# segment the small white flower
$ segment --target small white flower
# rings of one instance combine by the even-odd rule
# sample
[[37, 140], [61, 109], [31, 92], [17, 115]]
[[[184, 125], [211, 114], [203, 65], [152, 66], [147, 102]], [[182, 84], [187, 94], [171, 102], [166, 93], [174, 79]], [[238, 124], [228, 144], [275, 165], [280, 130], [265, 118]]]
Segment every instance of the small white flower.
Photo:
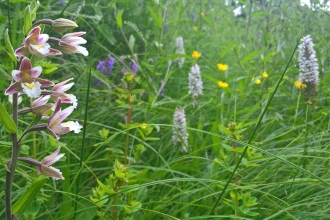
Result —
[[187, 152], [188, 142], [188, 134], [186, 128], [186, 118], [184, 110], [181, 106], [180, 106], [176, 108], [173, 118], [173, 126], [174, 124], [173, 131], [172, 139], [175, 145], [176, 144], [179, 142], [183, 142], [182, 144], [181, 151], [183, 152]]
[[302, 43], [300, 44], [298, 48], [299, 54], [299, 59], [298, 59], [300, 70], [299, 79], [301, 83], [311, 84], [315, 86], [319, 85], [319, 78], [318, 65], [315, 51], [313, 48], [314, 45], [312, 41], [312, 38], [308, 35], [302, 39]]
[[30, 53], [36, 55], [36, 56], [40, 55], [38, 56], [43, 56], [49, 53], [50, 51], [50, 45], [47, 43], [43, 44], [36, 45], [30, 44], [31, 50], [30, 48]]
[[[185, 53], [183, 39], [182, 37], [178, 37], [177, 39], [176, 37], [176, 48], [177, 46], [175, 53], [178, 54], [182, 54], [184, 55]], [[184, 63], [185, 59], [184, 57], [183, 57], [179, 57], [175, 59], [175, 63], [176, 61], [181, 69]]]
[[196, 64], [191, 68], [191, 72], [189, 74], [189, 85], [188, 83], [189, 90], [188, 94], [192, 94], [193, 100], [193, 105], [194, 107], [197, 102], [197, 100], [198, 96], [202, 95], [203, 89], [203, 84], [201, 76], [200, 68], [199, 68], [198, 64]]

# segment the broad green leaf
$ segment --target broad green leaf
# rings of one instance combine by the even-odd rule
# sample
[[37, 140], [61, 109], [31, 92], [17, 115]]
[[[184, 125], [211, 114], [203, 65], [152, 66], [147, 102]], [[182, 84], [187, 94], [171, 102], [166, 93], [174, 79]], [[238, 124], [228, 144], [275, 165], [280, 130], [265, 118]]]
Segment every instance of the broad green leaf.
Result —
[[14, 54], [14, 50], [10, 41], [9, 35], [8, 33], [8, 29], [6, 29], [5, 38], [5, 44], [8, 51], [8, 54], [13, 61], [16, 62], [17, 62], [17, 60]]
[[27, 6], [24, 13], [24, 22], [23, 31], [24, 35], [27, 35], [29, 33], [32, 28], [32, 22], [31, 17], [30, 6]]
[[13, 214], [16, 214], [18, 217], [24, 214], [25, 211], [32, 203], [40, 190], [46, 182], [49, 179], [43, 179], [34, 183], [19, 199], [13, 206], [12, 209]]
[[122, 28], [122, 15], [120, 10], [118, 10], [117, 13], [116, 18], [117, 24], [121, 30]]
[[13, 120], [8, 113], [0, 101], [0, 117], [2, 122], [4, 123], [6, 131], [10, 132], [9, 133], [13, 134], [17, 133], [17, 128]]

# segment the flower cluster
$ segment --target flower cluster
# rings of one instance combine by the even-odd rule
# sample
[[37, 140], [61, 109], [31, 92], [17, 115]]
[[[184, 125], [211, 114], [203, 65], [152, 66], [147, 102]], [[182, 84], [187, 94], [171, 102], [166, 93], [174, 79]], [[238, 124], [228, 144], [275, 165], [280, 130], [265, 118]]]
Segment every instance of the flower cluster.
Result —
[[[25, 38], [21, 46], [14, 52], [16, 57], [20, 58], [18, 65], [18, 70], [13, 70], [11, 74], [14, 82], [5, 90], [5, 95], [12, 95], [19, 92], [21, 97], [25, 96], [34, 99], [31, 103], [31, 107], [27, 107], [16, 110], [19, 115], [25, 114], [31, 112], [36, 115], [42, 116], [42, 118], [47, 120], [47, 123], [39, 124], [30, 127], [23, 133], [21, 139], [17, 142], [19, 143], [26, 134], [32, 131], [46, 130], [57, 139], [60, 139], [60, 135], [64, 134], [72, 130], [75, 133], [79, 133], [82, 127], [78, 122], [69, 121], [63, 122], [73, 111], [77, 106], [77, 99], [75, 95], [65, 93], [75, 84], [73, 82], [69, 83], [73, 78], [68, 79], [62, 82], [56, 84], [49, 80], [41, 78], [42, 66], [33, 66], [28, 56], [33, 55], [40, 58], [59, 55], [63, 53], [71, 54], [76, 53], [80, 53], [87, 56], [88, 52], [85, 47], [79, 45], [88, 42], [81, 37], [86, 32], [78, 32], [66, 34], [60, 39], [41, 33], [41, 28], [36, 25], [43, 24], [53, 25], [54, 30], [61, 33], [72, 28], [79, 27], [74, 22], [66, 19], [61, 18], [54, 21], [49, 19], [40, 20], [36, 22]], [[60, 171], [50, 166], [61, 158], [64, 154], [58, 155], [60, 148], [40, 162], [36, 162], [30, 163], [37, 166], [37, 173], [53, 177], [56, 179], [64, 179]], [[62, 103], [72, 104], [63, 110], [60, 109]], [[58, 50], [51, 47], [49, 43], [55, 43], [59, 48]], [[53, 87], [48, 90], [43, 88]], [[26, 161], [32, 161], [27, 158]]]
[[178, 106], [175, 111], [173, 118], [173, 126], [174, 124], [173, 131], [172, 139], [175, 145], [176, 144], [179, 142], [182, 143], [181, 150], [183, 152], [188, 152], [188, 148], [187, 150], [188, 144], [188, 134], [186, 128], [187, 125], [186, 120], [186, 116], [184, 110], [181, 106]]
[[317, 86], [319, 83], [319, 76], [317, 59], [315, 50], [313, 49], [313, 45], [312, 38], [308, 35], [302, 39], [302, 44], [299, 45], [298, 50], [299, 54], [299, 58], [298, 61], [300, 70], [299, 79], [301, 83], [307, 83], [305, 84], [309, 85]]
[[[176, 49], [175, 53], [178, 54], [184, 55], [185, 53], [183, 39], [182, 37], [178, 37], [177, 39], [176, 37]], [[181, 69], [184, 63], [185, 59], [184, 57], [183, 57], [179, 57], [175, 59], [175, 63], [176, 61]]]
[[195, 106], [197, 102], [197, 97], [201, 95], [202, 95], [203, 85], [202, 79], [201, 76], [200, 68], [197, 63], [192, 68], [191, 66], [191, 71], [189, 74], [189, 85], [188, 83], [189, 89], [189, 94], [192, 94], [193, 100], [193, 106]]
[[115, 59], [109, 55], [107, 60], [100, 60], [99, 63], [96, 68], [97, 68], [97, 70], [105, 74], [105, 75], [109, 75], [109, 74], [112, 70], [114, 65]]

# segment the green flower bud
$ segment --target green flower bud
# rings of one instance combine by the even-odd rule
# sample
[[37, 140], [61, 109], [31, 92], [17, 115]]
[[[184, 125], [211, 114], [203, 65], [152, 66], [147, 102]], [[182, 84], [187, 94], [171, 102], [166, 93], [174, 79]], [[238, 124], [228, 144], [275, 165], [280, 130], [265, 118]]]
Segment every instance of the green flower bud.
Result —
[[62, 18], [59, 18], [54, 21], [52, 25], [54, 30], [57, 32], [62, 33], [68, 31], [66, 30], [77, 28], [78, 26], [74, 21]]

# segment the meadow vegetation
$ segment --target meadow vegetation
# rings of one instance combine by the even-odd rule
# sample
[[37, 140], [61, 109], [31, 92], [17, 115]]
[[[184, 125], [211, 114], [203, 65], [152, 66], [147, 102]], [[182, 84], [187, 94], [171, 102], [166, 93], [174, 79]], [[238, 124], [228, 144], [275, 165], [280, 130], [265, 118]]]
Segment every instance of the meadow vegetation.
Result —
[[[19, 48], [31, 29], [26, 24], [26, 6], [38, 3], [34, 0], [0, 0], [0, 73], [1, 103], [0, 110], [2, 122], [0, 129], [0, 181], [0, 219], [6, 219], [5, 204], [7, 163], [12, 158], [13, 132], [19, 137], [19, 157], [31, 158], [45, 164], [49, 154], [62, 152], [53, 166], [61, 172], [53, 175], [41, 170], [44, 166], [39, 162], [31, 165], [19, 158], [13, 180], [11, 195], [14, 213], [21, 219], [123, 219], [127, 220], [142, 219], [330, 219], [329, 131], [330, 127], [329, 74], [330, 11], [317, 0], [311, 7], [302, 6], [298, 0], [207, 0], [41, 0], [34, 20], [67, 18], [75, 22], [80, 27], [61, 33], [44, 24], [40, 25], [41, 32], [65, 41], [64, 33], [87, 32], [83, 36], [88, 54], [84, 50], [72, 52], [62, 45], [62, 55], [42, 57], [32, 50], [27, 55], [33, 67], [42, 66], [41, 77], [57, 84], [71, 78], [74, 83], [70, 91], [79, 101], [69, 119], [77, 125], [67, 134], [35, 129], [27, 135], [23, 132], [40, 122], [47, 123], [46, 116], [55, 117], [53, 104], [65, 108], [75, 104], [73, 99], [63, 101], [67, 96], [59, 96], [49, 101], [43, 118], [34, 112], [18, 115], [17, 130], [12, 131], [3, 109], [10, 115], [15, 109], [9, 99], [8, 88], [12, 83], [12, 72], [20, 64], [8, 45], [10, 41], [14, 51]], [[22, 101], [17, 108], [29, 107], [35, 98], [23, 90]]]

